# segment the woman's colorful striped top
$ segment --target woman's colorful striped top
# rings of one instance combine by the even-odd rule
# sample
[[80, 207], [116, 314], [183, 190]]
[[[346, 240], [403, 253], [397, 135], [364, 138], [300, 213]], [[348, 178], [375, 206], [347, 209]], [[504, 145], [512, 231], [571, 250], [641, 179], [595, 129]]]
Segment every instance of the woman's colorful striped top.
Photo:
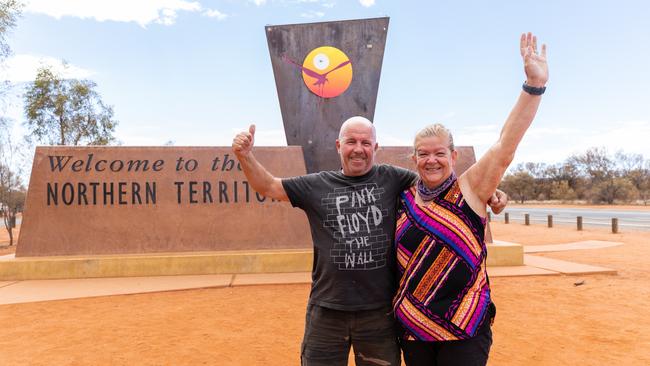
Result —
[[415, 200], [415, 186], [401, 193], [396, 230], [396, 251], [399, 279], [399, 287], [393, 303], [401, 338], [406, 340], [439, 341], [466, 339], [473, 337], [488, 318], [488, 308], [491, 301], [489, 283], [486, 268], [487, 253], [484, 238], [486, 220], [475, 213], [464, 200], [456, 179], [453, 184], [424, 206], [418, 205]]

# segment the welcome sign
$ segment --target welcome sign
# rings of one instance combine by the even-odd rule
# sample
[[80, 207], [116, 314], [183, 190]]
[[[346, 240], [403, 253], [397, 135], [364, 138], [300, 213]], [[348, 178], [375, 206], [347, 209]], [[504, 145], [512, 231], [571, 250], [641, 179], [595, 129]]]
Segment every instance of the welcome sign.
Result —
[[[253, 191], [229, 147], [38, 147], [35, 155], [17, 256], [77, 255], [88, 254], [117, 254], [287, 248], [311, 248], [311, 241], [306, 218], [303, 213], [285, 202], [278, 202]], [[306, 174], [300, 147], [260, 147], [255, 150], [259, 159], [275, 176], [284, 177]]]

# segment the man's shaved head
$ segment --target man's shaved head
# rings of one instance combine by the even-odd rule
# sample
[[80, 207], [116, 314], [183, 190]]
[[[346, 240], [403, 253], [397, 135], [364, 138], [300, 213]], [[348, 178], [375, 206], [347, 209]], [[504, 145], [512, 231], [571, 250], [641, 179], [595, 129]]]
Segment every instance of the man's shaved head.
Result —
[[342, 139], [346, 130], [352, 126], [366, 126], [371, 128], [373, 141], [376, 142], [376, 131], [374, 125], [371, 121], [364, 117], [360, 116], [355, 116], [350, 118], [343, 122], [340, 129], [339, 134], [339, 139]]
[[374, 125], [366, 118], [359, 116], [355, 116], [345, 121], [341, 126], [338, 139], [336, 141], [337, 152], [339, 153], [343, 174], [347, 176], [360, 176], [369, 172], [374, 164], [374, 154], [378, 147], [376, 140], [376, 134]]

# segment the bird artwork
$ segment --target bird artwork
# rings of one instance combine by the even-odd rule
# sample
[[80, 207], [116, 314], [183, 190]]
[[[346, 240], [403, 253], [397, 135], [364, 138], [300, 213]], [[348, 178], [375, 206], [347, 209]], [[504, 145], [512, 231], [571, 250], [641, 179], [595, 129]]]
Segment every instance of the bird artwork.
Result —
[[343, 93], [349, 86], [352, 80], [352, 63], [344, 52], [334, 47], [328, 46], [323, 46], [310, 51], [301, 65], [284, 54], [282, 57], [283, 61], [300, 69], [303, 77], [303, 81], [310, 91], [319, 96], [325, 98], [333, 98]]

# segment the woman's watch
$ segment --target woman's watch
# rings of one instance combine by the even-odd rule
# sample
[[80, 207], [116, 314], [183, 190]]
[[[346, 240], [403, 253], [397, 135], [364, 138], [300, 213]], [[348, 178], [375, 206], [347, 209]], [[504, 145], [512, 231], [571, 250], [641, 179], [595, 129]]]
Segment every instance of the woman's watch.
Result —
[[529, 94], [537, 96], [544, 94], [546, 87], [535, 87], [529, 86], [525, 81], [522, 86], [523, 91], [524, 91]]

